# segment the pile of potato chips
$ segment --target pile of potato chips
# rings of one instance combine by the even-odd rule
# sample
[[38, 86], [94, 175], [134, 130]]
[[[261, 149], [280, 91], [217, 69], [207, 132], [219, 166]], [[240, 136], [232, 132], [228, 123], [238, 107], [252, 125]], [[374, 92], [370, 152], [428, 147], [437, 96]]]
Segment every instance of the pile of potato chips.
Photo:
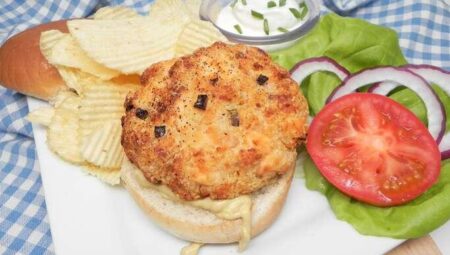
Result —
[[46, 31], [41, 34], [40, 43], [41, 51], [48, 61], [57, 68], [68, 89], [60, 91], [50, 103], [51, 107], [41, 108], [29, 114], [29, 120], [47, 127], [47, 142], [50, 149], [61, 158], [71, 163], [81, 165], [85, 171], [112, 185], [120, 184], [120, 168], [124, 155], [120, 142], [121, 132], [121, 118], [124, 114], [123, 104], [127, 94], [139, 88], [139, 76], [147, 68], [154, 63], [191, 53], [199, 47], [208, 46], [216, 41], [226, 41], [226, 39], [211, 23], [198, 19], [201, 0], [157, 0], [152, 6], [148, 16], [141, 16], [131, 9], [123, 7], [107, 7], [100, 9], [89, 19], [71, 20], [67, 22], [69, 33], [65, 33], [55, 30]]

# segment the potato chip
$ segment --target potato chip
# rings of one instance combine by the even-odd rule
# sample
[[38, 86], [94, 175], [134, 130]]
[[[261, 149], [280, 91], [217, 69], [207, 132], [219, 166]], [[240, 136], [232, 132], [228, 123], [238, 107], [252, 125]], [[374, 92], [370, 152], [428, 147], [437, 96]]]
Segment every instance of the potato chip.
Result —
[[78, 95], [72, 91], [68, 89], [66, 90], [59, 90], [55, 96], [49, 100], [50, 105], [51, 105], [56, 108], [60, 107], [60, 106], [67, 98], [71, 97], [75, 97]]
[[49, 30], [41, 33], [40, 38], [39, 44], [41, 52], [46, 59], [48, 60], [52, 49], [60, 39], [64, 37], [64, 33], [63, 33], [58, 30]]
[[200, 14], [199, 15], [201, 4], [202, 4], [202, 0], [188, 0], [184, 2], [186, 3], [185, 4], [190, 13], [193, 17], [198, 19]]
[[[132, 83], [139, 83], [139, 75], [120, 75], [114, 78], [114, 82], [102, 80], [78, 69], [57, 65], [58, 70], [67, 84], [79, 93], [78, 96], [73, 90], [60, 90], [50, 102], [55, 108], [43, 108], [31, 113], [28, 117], [32, 122], [48, 125], [47, 136], [47, 142], [51, 151], [68, 162], [80, 165], [83, 171], [111, 185], [116, 185], [120, 183], [120, 165], [124, 155], [120, 142], [121, 129], [120, 119], [124, 111], [123, 106], [125, 95], [131, 90], [136, 90], [139, 86]], [[97, 115], [98, 119], [89, 115], [100, 112], [106, 113]], [[82, 127], [84, 122], [84, 128], [88, 127], [87, 131]], [[85, 121], [80, 120], [81, 115]]]
[[82, 84], [91, 81], [96, 80], [96, 77], [93, 76], [78, 69], [74, 68], [66, 67], [57, 65], [56, 67], [59, 73], [66, 84], [66, 86], [75, 91], [80, 95], [82, 94]]
[[106, 122], [104, 125], [103, 125], [94, 131], [88, 136], [83, 140], [82, 151], [82, 155], [85, 160], [90, 163], [96, 166], [104, 168], [115, 169], [120, 169], [124, 154], [121, 144], [121, 134], [122, 128], [120, 118]]
[[107, 80], [119, 75], [119, 72], [106, 67], [96, 62], [86, 55], [86, 53], [81, 49], [77, 43], [70, 34], [63, 34], [63, 37], [60, 38], [51, 49], [47, 58], [50, 64], [56, 65], [80, 69], [82, 71], [93, 75], [105, 80]]
[[49, 126], [55, 112], [55, 109], [51, 107], [42, 107], [31, 112], [27, 115], [26, 119], [35, 124], [39, 124], [45, 126]]
[[184, 29], [181, 34], [177, 42], [176, 49], [176, 56], [180, 56], [190, 54], [200, 47], [204, 47], [208, 46], [217, 41], [227, 41], [226, 37], [221, 34], [210, 22], [199, 20], [192, 20]]
[[109, 6], [98, 9], [96, 12], [93, 16], [93, 19], [99, 20], [103, 19], [104, 20], [111, 20], [122, 19], [140, 17], [140, 16], [137, 12], [130, 8], [119, 6]]
[[50, 122], [47, 133], [47, 142], [49, 147], [52, 151], [63, 159], [69, 162], [79, 164], [85, 162], [81, 154], [81, 142], [79, 132], [79, 122], [78, 111], [80, 103], [80, 98], [77, 96], [69, 96], [62, 102], [59, 105], [55, 110], [54, 114]]
[[130, 74], [135, 73], [140, 74], [149, 66], [154, 63], [174, 57], [175, 53], [175, 44], [179, 35], [183, 29], [182, 25], [177, 22], [165, 22], [147, 17], [138, 18], [115, 20], [71, 20], [67, 22], [70, 32], [85, 52], [94, 60], [112, 69], [119, 70], [125, 74]]
[[83, 137], [88, 136], [94, 130], [101, 126], [108, 121], [119, 120], [124, 114], [124, 109], [123, 105], [127, 94], [131, 91], [137, 90], [138, 86], [134, 85], [116, 85], [109, 82], [104, 82], [100, 84], [94, 84], [83, 89], [83, 97], [81, 101], [80, 114], [80, 130]]
[[120, 170], [102, 168], [89, 164], [83, 166], [82, 170], [83, 170], [88, 174], [93, 176], [108, 184], [112, 185], [116, 185], [120, 184]]
[[151, 19], [164, 21], [165, 22], [175, 22], [184, 25], [189, 21], [191, 17], [191, 13], [189, 11], [187, 6], [183, 0], [156, 0], [150, 7], [149, 16]]

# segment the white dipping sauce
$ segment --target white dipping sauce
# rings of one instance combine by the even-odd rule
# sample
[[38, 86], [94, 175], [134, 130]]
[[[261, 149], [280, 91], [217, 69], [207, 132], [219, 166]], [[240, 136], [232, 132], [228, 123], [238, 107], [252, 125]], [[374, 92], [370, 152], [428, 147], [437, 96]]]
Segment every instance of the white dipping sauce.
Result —
[[[243, 35], [248, 36], [267, 36], [264, 26], [264, 19], [267, 20], [269, 31], [269, 35], [276, 35], [285, 33], [285, 30], [290, 31], [300, 26], [308, 19], [309, 10], [303, 18], [295, 17], [290, 9], [293, 8], [301, 14], [304, 8], [299, 5], [304, 1], [292, 0], [286, 0], [284, 6], [279, 6], [281, 0], [237, 0], [236, 2], [232, 2], [222, 9], [219, 14], [215, 23], [223, 29], [236, 34], [241, 34], [236, 27], [238, 25]], [[263, 19], [252, 16], [252, 11], [256, 11], [264, 16]], [[268, 2], [274, 2], [277, 6], [270, 8], [268, 7]]]

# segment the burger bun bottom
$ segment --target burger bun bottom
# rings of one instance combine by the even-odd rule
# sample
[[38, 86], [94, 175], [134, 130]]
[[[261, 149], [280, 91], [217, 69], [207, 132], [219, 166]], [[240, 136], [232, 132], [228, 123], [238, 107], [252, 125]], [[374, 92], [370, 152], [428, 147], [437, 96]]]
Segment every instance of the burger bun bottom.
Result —
[[[158, 225], [163, 229], [180, 238], [189, 241], [199, 243], [228, 243], [239, 242], [242, 224], [242, 219], [230, 220], [225, 220], [218, 217], [209, 211], [178, 202], [173, 201], [165, 198], [155, 189], [143, 187], [137, 179], [134, 171], [141, 171], [125, 158], [121, 171], [121, 178], [126, 188], [131, 195], [144, 212]], [[295, 161], [289, 171], [283, 175], [272, 184], [267, 186], [251, 195], [252, 199], [252, 226], [251, 233], [253, 237], [264, 231], [272, 224], [279, 214], [285, 202], [292, 179], [295, 167]]]

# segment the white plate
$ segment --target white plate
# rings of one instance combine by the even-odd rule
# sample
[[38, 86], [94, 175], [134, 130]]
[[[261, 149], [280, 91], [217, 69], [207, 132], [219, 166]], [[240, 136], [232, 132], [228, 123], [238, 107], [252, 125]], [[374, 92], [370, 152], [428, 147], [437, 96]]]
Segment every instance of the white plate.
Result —
[[[57, 255], [102, 254], [114, 255], [119, 254], [179, 254], [180, 249], [188, 243], [178, 239], [160, 229], [146, 217], [123, 188], [109, 186], [80, 171], [77, 166], [71, 165], [61, 160], [47, 149], [45, 129], [34, 125], [33, 127], [50, 223], [55, 248]], [[346, 254], [382, 254], [401, 243], [401, 240], [364, 236], [357, 233], [349, 224], [337, 220], [331, 211], [324, 196], [306, 189], [303, 180], [295, 179], [282, 213], [270, 228], [252, 240], [244, 255], [256, 254], [260, 255], [269, 254]], [[207, 245], [200, 250], [202, 255], [238, 254], [236, 245]], [[28, 98], [30, 111], [46, 104], [44, 102]]]

